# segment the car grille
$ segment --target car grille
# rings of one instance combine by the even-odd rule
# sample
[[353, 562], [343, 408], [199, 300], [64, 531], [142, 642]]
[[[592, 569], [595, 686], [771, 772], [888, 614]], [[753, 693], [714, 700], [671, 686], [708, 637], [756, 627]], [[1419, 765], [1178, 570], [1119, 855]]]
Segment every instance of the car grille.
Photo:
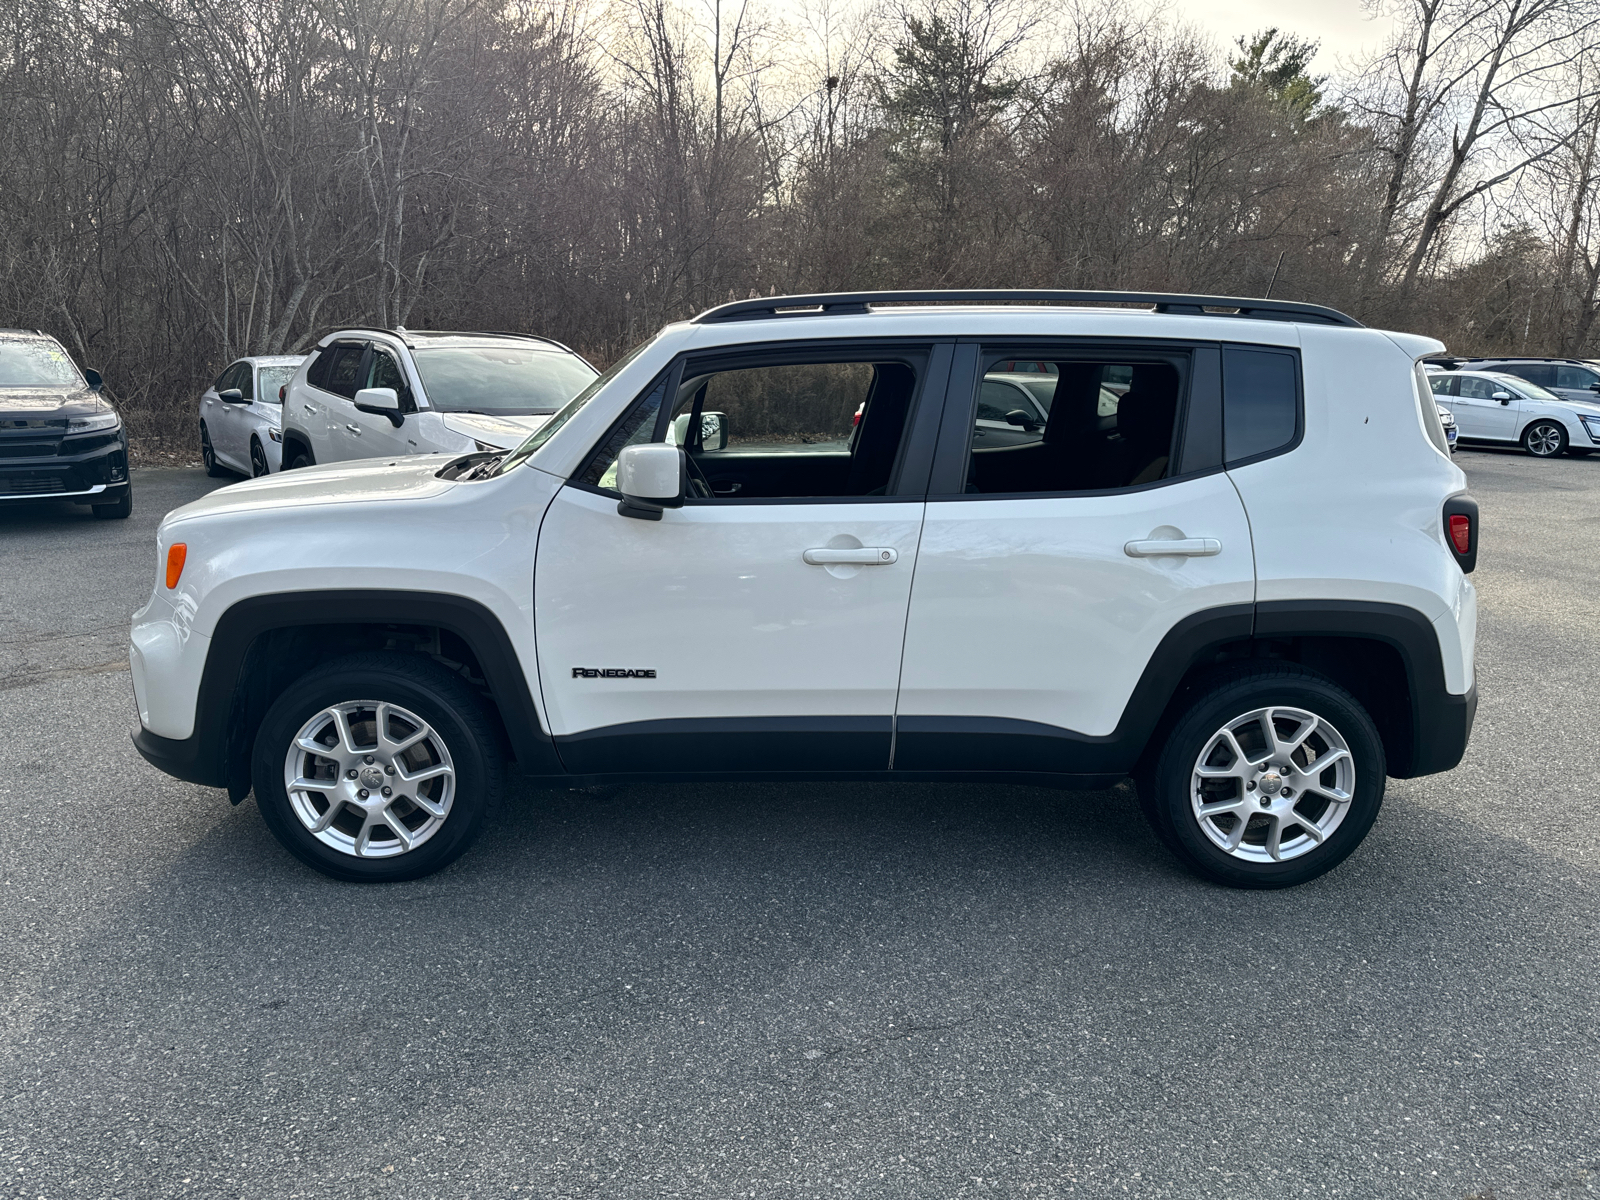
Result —
[[13, 458], [26, 458], [54, 456], [58, 450], [58, 445], [54, 443], [12, 443], [0, 442], [0, 459]]
[[0, 475], [0, 495], [39, 495], [60, 493], [73, 490], [62, 476], [25, 476], [11, 477]]

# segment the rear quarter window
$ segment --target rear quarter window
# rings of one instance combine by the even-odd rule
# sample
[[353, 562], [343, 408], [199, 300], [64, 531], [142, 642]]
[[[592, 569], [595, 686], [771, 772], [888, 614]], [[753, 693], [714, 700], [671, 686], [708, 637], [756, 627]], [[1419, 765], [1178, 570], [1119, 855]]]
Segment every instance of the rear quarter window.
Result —
[[1230, 346], [1223, 349], [1223, 393], [1224, 459], [1230, 466], [1288, 448], [1297, 438], [1300, 427], [1300, 391], [1298, 354], [1287, 350]]

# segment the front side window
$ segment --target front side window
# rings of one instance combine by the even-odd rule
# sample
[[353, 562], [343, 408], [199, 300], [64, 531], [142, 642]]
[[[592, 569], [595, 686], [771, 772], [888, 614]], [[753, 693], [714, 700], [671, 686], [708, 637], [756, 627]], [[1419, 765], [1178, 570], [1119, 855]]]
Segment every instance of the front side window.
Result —
[[401, 369], [395, 359], [389, 353], [375, 349], [371, 357], [367, 382], [362, 386], [374, 388], [389, 388], [396, 392], [402, 414], [416, 412], [416, 405]]
[[582, 359], [564, 351], [527, 346], [424, 346], [414, 349], [413, 358], [430, 406], [442, 412], [473, 412], [495, 415], [535, 415], [553, 413], [594, 381], [597, 373]]
[[238, 388], [242, 398], [247, 401], [254, 399], [254, 391], [253, 364], [247, 361], [237, 364], [233, 381], [230, 386]]
[[1074, 351], [1071, 357], [1045, 359], [986, 349], [973, 420], [965, 490], [969, 494], [1018, 494], [1097, 491], [1149, 484], [1170, 476], [1178, 414], [1188, 370], [1188, 355], [1152, 352], [1148, 355]]
[[[690, 503], [874, 497], [888, 495], [926, 355], [913, 352], [877, 360], [687, 364], [671, 403], [664, 435], [669, 444], [682, 444], [690, 461]], [[612, 429], [573, 480], [603, 490], [614, 490], [616, 461], [624, 446], [652, 441], [660, 424], [660, 406], [666, 402], [666, 380], [659, 380]]]
[[1600, 375], [1585, 368], [1569, 365], [1558, 365], [1554, 368], [1556, 376], [1554, 386], [1565, 389], [1576, 390], [1589, 390], [1593, 384], [1600, 383]]
[[1228, 346], [1223, 351], [1224, 457], [1230, 465], [1284, 448], [1296, 438], [1299, 420], [1299, 391], [1297, 355], [1286, 351]]
[[48, 338], [0, 338], [0, 387], [25, 388], [29, 387], [62, 388], [83, 386], [81, 376], [59, 344]]

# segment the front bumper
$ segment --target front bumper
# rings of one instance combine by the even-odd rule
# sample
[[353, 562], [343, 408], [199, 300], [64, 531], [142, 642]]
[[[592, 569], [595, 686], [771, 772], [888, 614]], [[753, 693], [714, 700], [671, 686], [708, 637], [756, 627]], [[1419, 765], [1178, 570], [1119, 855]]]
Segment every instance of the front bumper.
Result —
[[128, 456], [125, 429], [81, 434], [28, 444], [12, 440], [0, 444], [0, 501], [23, 500], [66, 500], [81, 504], [103, 504], [118, 501], [129, 489]]

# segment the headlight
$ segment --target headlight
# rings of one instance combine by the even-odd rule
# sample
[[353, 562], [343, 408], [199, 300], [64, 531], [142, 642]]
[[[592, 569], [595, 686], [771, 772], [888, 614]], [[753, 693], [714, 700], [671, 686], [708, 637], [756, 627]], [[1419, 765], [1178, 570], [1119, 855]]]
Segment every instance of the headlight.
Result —
[[270, 439], [275, 442], [280, 443], [284, 440], [281, 430], [277, 429], [269, 429], [268, 434]]
[[103, 430], [114, 429], [120, 427], [120, 418], [114, 411], [85, 417], [77, 417], [69, 419], [67, 429], [68, 435]]
[[1600, 443], [1600, 415], [1593, 416], [1586, 414], [1580, 414], [1580, 418], [1592, 442]]
[[1440, 406], [1439, 409], [1439, 418], [1443, 427], [1448, 428], [1454, 427], [1456, 423], [1456, 419], [1451, 411]]

